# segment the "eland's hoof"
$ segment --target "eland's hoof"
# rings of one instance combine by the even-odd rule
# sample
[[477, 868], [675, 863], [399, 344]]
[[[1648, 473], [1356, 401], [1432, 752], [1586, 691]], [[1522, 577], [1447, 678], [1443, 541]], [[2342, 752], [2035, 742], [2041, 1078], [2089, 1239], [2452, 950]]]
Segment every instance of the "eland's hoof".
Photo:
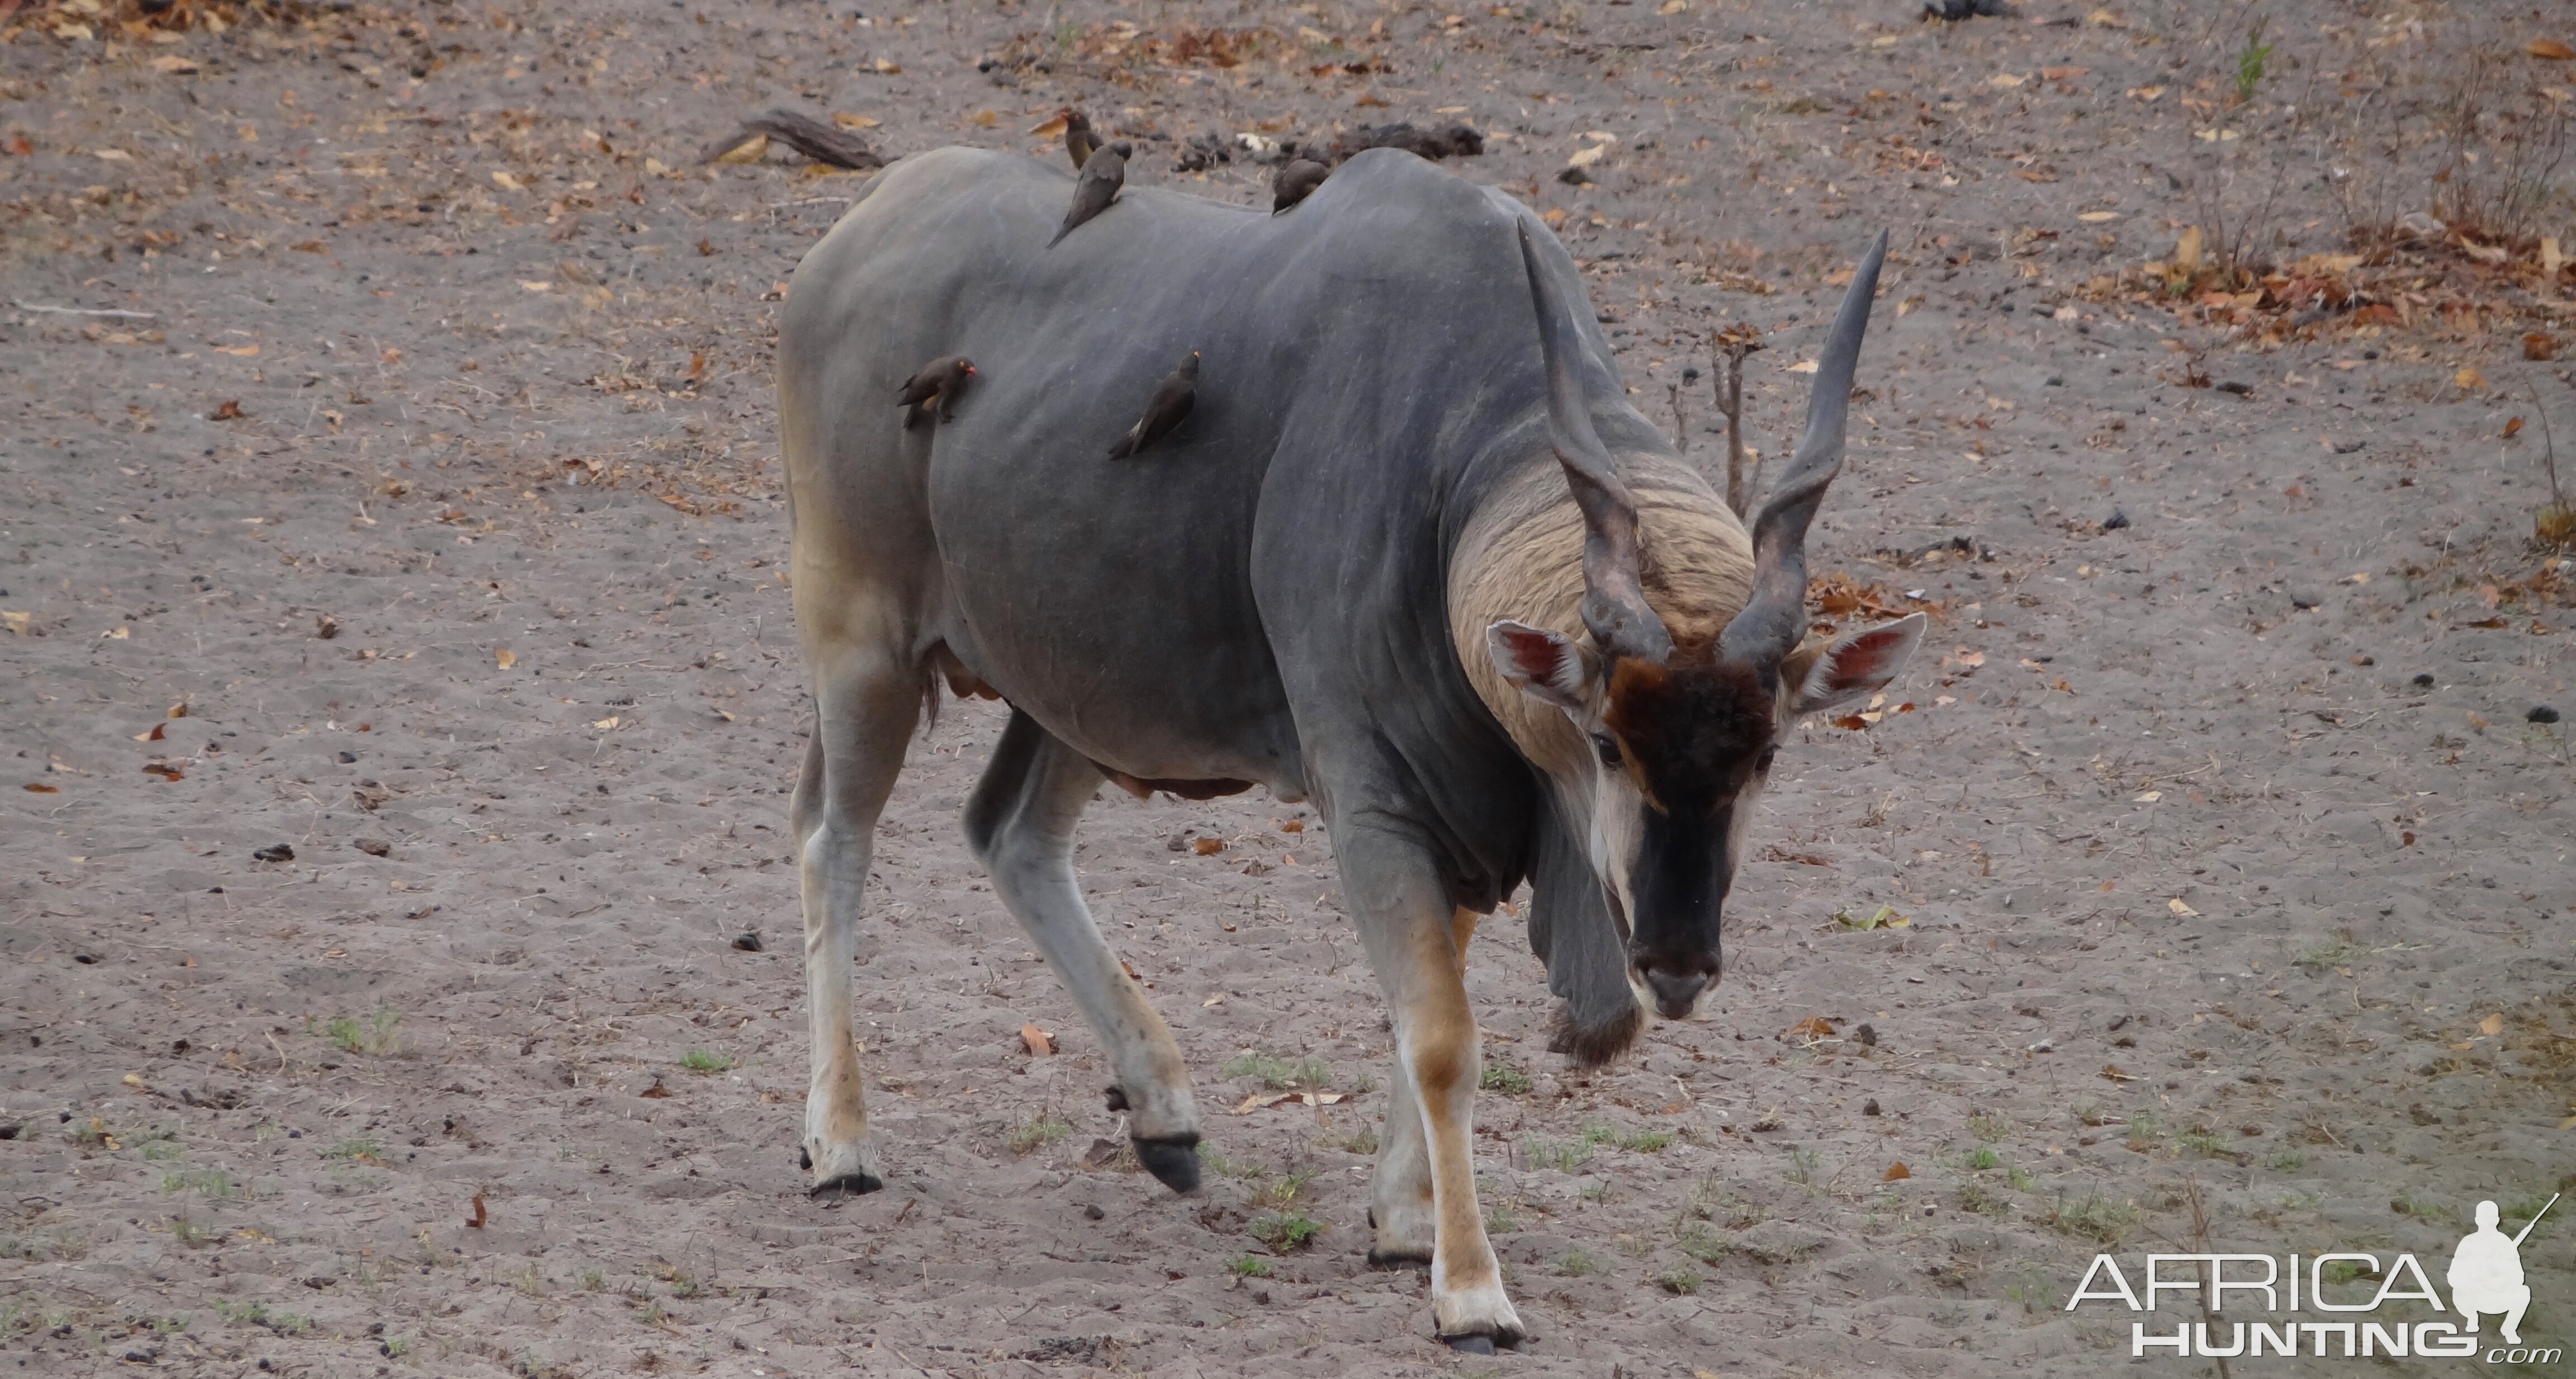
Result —
[[1498, 1353], [1494, 1339], [1490, 1335], [1473, 1334], [1451, 1337], [1441, 1337], [1442, 1341], [1453, 1350], [1463, 1354], [1482, 1355], [1494, 1355]]
[[1366, 1257], [1366, 1262], [1371, 1268], [1385, 1270], [1404, 1268], [1429, 1269], [1434, 1261], [1431, 1252], [1406, 1249], [1371, 1248]]
[[838, 1195], [864, 1195], [882, 1190], [884, 1182], [873, 1174], [859, 1172], [841, 1175], [818, 1184], [809, 1189], [809, 1197], [819, 1197]]
[[1200, 1164], [1197, 1152], [1197, 1135], [1184, 1138], [1133, 1139], [1133, 1147], [1141, 1164], [1156, 1178], [1177, 1193], [1186, 1194], [1196, 1191], [1200, 1183]]

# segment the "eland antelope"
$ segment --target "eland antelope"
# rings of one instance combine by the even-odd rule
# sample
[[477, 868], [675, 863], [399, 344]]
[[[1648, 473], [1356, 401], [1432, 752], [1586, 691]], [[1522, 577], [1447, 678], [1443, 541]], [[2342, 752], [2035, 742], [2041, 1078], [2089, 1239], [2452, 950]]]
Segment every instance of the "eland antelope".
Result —
[[[1479, 1352], [1523, 1338], [1474, 1196], [1471, 1119], [1481, 1051], [1462, 976], [1475, 921], [1528, 882], [1528, 937], [1564, 1004], [1557, 1048], [1589, 1063], [1613, 1057], [1653, 1013], [1688, 1018], [1719, 974], [1721, 914], [1777, 744], [1796, 719], [1884, 687], [1921, 638], [1921, 615], [1820, 640], [1808, 637], [1804, 534], [1844, 454], [1844, 416], [1886, 239], [1863, 260], [1827, 338], [1802, 441], [1749, 535], [1703, 477], [1628, 403], [1570, 256], [1524, 205], [1393, 149], [1358, 154], [1288, 217], [1149, 188], [1126, 191], [1123, 212], [1047, 253], [1071, 180], [1063, 169], [990, 152], [948, 148], [886, 170], [799, 266], [781, 326], [777, 373], [792, 522], [793, 603], [818, 715], [791, 805], [802, 887], [812, 1064], [803, 1147], [816, 1189], [880, 1187], [853, 1033], [853, 953], [876, 824], [935, 686], [1006, 700], [1012, 712], [963, 816], [967, 840], [1006, 906], [1070, 990], [1105, 1049], [1140, 1161], [1175, 1190], [1197, 1185], [1198, 1116], [1175, 1039], [1094, 925], [1070, 860], [1076, 821], [1103, 781], [1200, 799], [1259, 786], [1320, 808], [1344, 880], [1343, 895], [1391, 1008], [1396, 1052], [1372, 1194], [1373, 1263], [1429, 1265], [1436, 1335]], [[1193, 351], [1204, 361], [1194, 412], [1135, 462], [1103, 461], [1151, 382]], [[884, 401], [923, 358], [978, 360], [976, 403], [942, 426], [907, 430]]]

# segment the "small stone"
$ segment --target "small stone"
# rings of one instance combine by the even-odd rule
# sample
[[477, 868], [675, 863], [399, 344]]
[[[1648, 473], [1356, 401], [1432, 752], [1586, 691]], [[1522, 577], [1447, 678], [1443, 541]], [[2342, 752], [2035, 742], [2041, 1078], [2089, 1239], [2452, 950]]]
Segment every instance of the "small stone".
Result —
[[1862, 1112], [1865, 1116], [1880, 1116], [1882, 1112], [1879, 1102], [1875, 1098], [1865, 1101]]
[[2536, 724], [2554, 724], [2561, 721], [2560, 712], [2550, 705], [2535, 705], [2526, 712], [2526, 721]]
[[1099, 1206], [1095, 1204], [1086, 1204], [1083, 1209], [1084, 1215], [1088, 1220], [1097, 1221], [1105, 1219], [1105, 1211]]
[[2065, 387], [2065, 378], [2061, 375], [2051, 375], [2045, 381], [2045, 386], [2056, 387]]
[[1878, 1040], [1876, 1032], [1871, 1024], [1863, 1023], [1856, 1028], [1855, 1035], [1860, 1043], [1867, 1047], [1876, 1047]]
[[2230, 380], [2215, 384], [2216, 391], [2222, 392], [2241, 397], [2250, 397], [2253, 391], [2252, 386], [2238, 381]]
[[2300, 591], [2290, 594], [2290, 600], [2294, 608], [2304, 610], [2314, 609], [2321, 606], [2321, 600], [2315, 593], [2308, 591]]
[[745, 931], [731, 939], [731, 947], [737, 950], [756, 953], [764, 951], [763, 942], [756, 931]]
[[2435, 683], [2435, 676], [2429, 672], [2417, 673], [2412, 678], [2412, 684], [2419, 688], [2431, 688]]
[[2102, 529], [2106, 531], [2124, 529], [2131, 524], [2124, 511], [2115, 507], [2113, 513], [2102, 522]]
[[337, 753], [337, 760], [343, 764], [353, 764], [359, 759], [354, 752], [344, 750]]
[[372, 838], [362, 838], [354, 841], [353, 846], [363, 853], [377, 857], [384, 857], [389, 855], [392, 845], [387, 840]]
[[279, 843], [254, 850], [253, 856], [257, 860], [271, 862], [289, 862], [294, 860], [296, 854], [290, 844]]

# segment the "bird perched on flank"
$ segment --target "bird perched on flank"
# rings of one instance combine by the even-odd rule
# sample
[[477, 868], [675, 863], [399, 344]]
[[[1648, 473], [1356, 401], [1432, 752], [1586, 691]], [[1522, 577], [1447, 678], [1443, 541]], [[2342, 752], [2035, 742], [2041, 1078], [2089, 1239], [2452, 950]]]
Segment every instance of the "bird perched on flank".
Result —
[[1331, 170], [1321, 163], [1299, 157], [1283, 165], [1273, 178], [1274, 206], [1272, 214], [1276, 215], [1299, 204], [1325, 181]]
[[1101, 146], [1086, 116], [1068, 107], [1062, 113], [1065, 148], [1078, 172], [1082, 169], [1091, 155]]
[[969, 359], [962, 355], [939, 358], [924, 366], [901, 384], [896, 404], [909, 409], [904, 424], [910, 430], [931, 410], [935, 399], [937, 418], [944, 423], [952, 418], [955, 404], [968, 378], [978, 376], [978, 371]]
[[1132, 145], [1122, 140], [1097, 149], [1085, 160], [1077, 182], [1072, 203], [1059, 231], [1048, 243], [1049, 249], [1079, 226], [1106, 210], [1122, 188], [1127, 158], [1133, 154]]
[[1109, 453], [1109, 458], [1118, 459], [1135, 456], [1171, 432], [1190, 414], [1194, 406], [1200, 354], [1194, 351], [1181, 366], [1162, 381], [1140, 418]]

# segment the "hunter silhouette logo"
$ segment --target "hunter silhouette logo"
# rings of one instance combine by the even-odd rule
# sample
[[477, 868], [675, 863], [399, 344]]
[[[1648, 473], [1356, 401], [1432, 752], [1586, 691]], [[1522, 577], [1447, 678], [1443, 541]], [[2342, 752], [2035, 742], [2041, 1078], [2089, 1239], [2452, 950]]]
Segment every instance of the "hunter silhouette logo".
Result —
[[2559, 1196], [2554, 1193], [2551, 1200], [2510, 1240], [2498, 1229], [2499, 1209], [2495, 1201], [2480, 1201], [2475, 1210], [2476, 1231], [2460, 1240], [2445, 1278], [2466, 1331], [2477, 1332], [2482, 1314], [2501, 1315], [2501, 1338], [2509, 1345], [2520, 1345], [2519, 1326], [2530, 1303], [2530, 1291], [2525, 1281], [2518, 1249]]
[[[2278, 1256], [2244, 1253], [2151, 1254], [2126, 1272], [2110, 1254], [2096, 1255], [2065, 1306], [2070, 1313], [2088, 1303], [2117, 1303], [2133, 1313], [2158, 1314], [2171, 1293], [2188, 1298], [2183, 1316], [2132, 1320], [2129, 1339], [2132, 1359], [2163, 1349], [2183, 1357], [2473, 1358], [2492, 1364], [2557, 1364], [2565, 1353], [2558, 1346], [2525, 1346], [2519, 1330], [2533, 1299], [2519, 1250], [2560, 1198], [2555, 1194], [2513, 1235], [2503, 1233], [2498, 1203], [2480, 1200], [2473, 1213], [2476, 1228], [2457, 1242], [2444, 1275], [2449, 1305], [2415, 1255], [2342, 1250]], [[2485, 1317], [2498, 1318], [2501, 1344], [2482, 1348], [2478, 1332]]]

